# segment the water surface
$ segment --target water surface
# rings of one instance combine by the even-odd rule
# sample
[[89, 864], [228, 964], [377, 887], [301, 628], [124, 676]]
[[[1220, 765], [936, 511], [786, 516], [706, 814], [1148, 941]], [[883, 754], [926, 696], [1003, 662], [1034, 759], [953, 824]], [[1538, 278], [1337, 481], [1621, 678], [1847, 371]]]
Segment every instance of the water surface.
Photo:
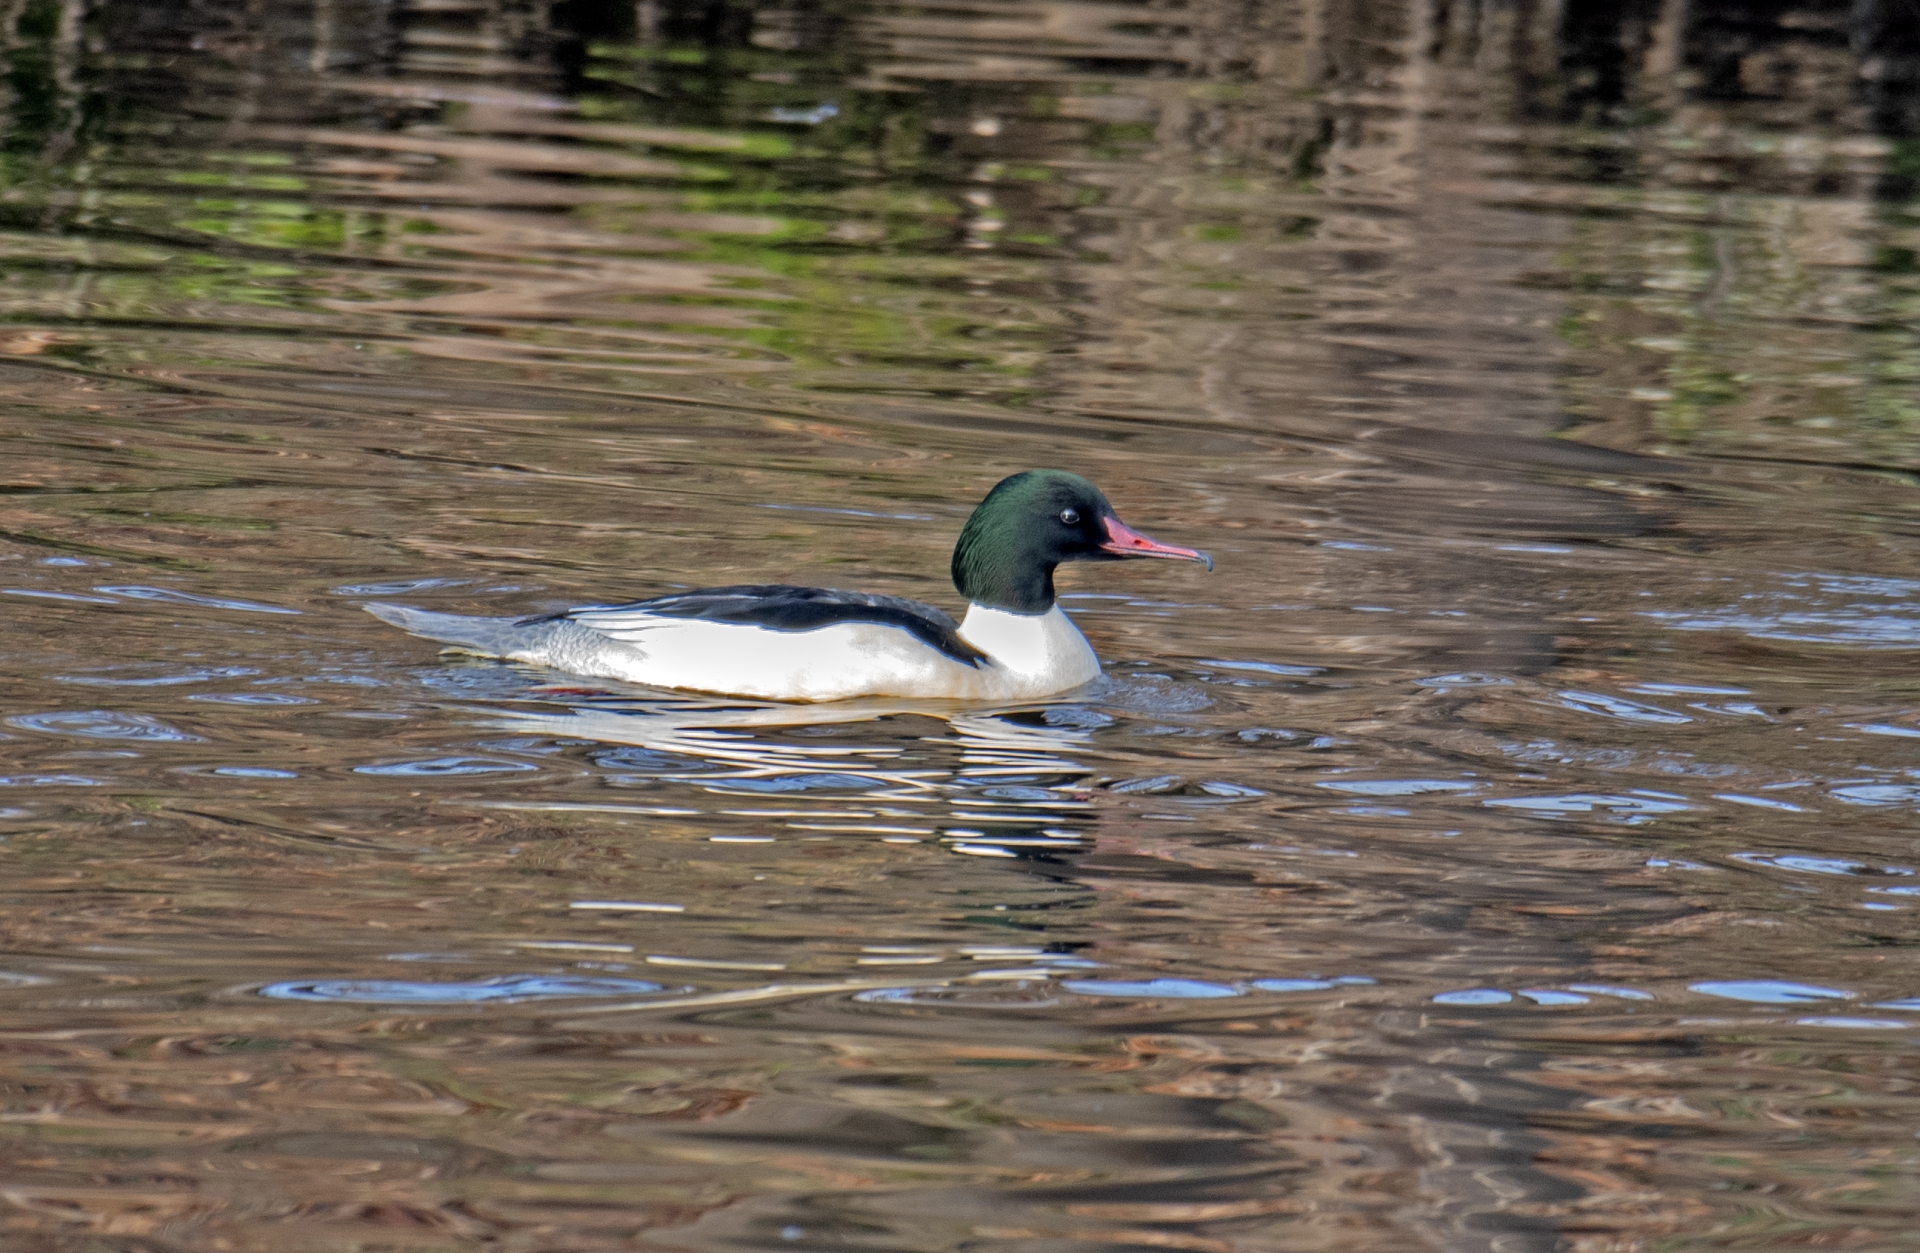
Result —
[[[1907, 36], [1791, 7], [1742, 27], [1712, 4], [1521, 20], [1502, 6], [1360, 3], [1127, 7], [1066, 1], [966, 8], [563, 6], [550, 26], [512, 4], [35, 4], [5, 18], [12, 98], [0, 168], [0, 599], [7, 695], [0, 711], [0, 1225], [20, 1250], [1341, 1250], [1894, 1249], [1915, 1241], [1920, 1015], [1920, 555], [1920, 302], [1913, 107], [1893, 75]], [[809, 580], [940, 601], [957, 527], [1001, 475], [1048, 464], [1092, 476], [1136, 526], [1215, 553], [1217, 573], [1159, 563], [1069, 569], [1064, 600], [1109, 664], [1103, 681], [1050, 703], [1003, 709], [888, 702], [785, 708], [647, 691], [437, 652], [360, 611], [369, 600], [505, 615], [736, 581]]]

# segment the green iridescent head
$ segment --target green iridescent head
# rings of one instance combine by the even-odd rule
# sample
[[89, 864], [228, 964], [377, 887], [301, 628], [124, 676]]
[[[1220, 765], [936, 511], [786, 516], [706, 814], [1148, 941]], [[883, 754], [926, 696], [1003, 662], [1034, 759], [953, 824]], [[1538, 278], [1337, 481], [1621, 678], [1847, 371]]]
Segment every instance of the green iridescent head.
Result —
[[1151, 557], [1201, 561], [1212, 567], [1206, 553], [1156, 542], [1122, 524], [1107, 499], [1091, 482], [1080, 476], [1060, 470], [1030, 470], [1010, 476], [997, 484], [971, 515], [955, 546], [951, 572], [956, 589], [972, 603], [1023, 614], [1043, 614], [1055, 605], [1053, 573], [1060, 562], [1082, 560], [1101, 561]]

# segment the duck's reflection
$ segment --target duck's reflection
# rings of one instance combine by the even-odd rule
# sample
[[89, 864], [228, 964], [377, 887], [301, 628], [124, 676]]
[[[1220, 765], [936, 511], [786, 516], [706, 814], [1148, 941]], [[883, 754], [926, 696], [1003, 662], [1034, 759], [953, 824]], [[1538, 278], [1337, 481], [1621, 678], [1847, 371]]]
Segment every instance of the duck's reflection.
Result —
[[[1094, 731], [1065, 704], [1000, 709], [890, 699], [799, 705], [689, 697], [684, 694], [559, 692], [535, 688], [506, 703], [472, 706], [488, 729], [585, 751], [601, 766], [605, 785], [637, 789], [674, 807], [649, 811], [701, 817], [715, 841], [845, 840], [945, 848], [956, 856], [1002, 860], [1010, 875], [991, 890], [969, 876], [941, 876], [947, 891], [964, 897], [994, 943], [958, 946], [966, 972], [920, 970], [956, 956], [939, 945], [891, 943], [863, 948], [853, 971], [830, 983], [813, 978], [585, 1006], [574, 1012], [595, 1015], [718, 1007], [843, 992], [967, 1008], [1039, 1007], [1055, 1003], [1057, 977], [1092, 964], [1046, 934], [1057, 911], [1086, 905], [1096, 889], [1075, 880], [1070, 860], [1094, 846], [1093, 769], [1084, 763]], [[629, 808], [555, 799], [494, 802], [520, 808]]]
[[690, 787], [737, 802], [718, 813], [759, 820], [778, 818], [789, 828], [821, 834], [865, 835], [898, 844], [938, 840], [960, 854], [1041, 859], [1090, 846], [1092, 805], [1085, 785], [1094, 771], [1083, 761], [1093, 730], [1049, 721], [1047, 706], [993, 709], [926, 701], [870, 700], [794, 705], [649, 694], [570, 703], [565, 710], [490, 707], [482, 710], [487, 728], [579, 744], [619, 746], [597, 757], [614, 785]]

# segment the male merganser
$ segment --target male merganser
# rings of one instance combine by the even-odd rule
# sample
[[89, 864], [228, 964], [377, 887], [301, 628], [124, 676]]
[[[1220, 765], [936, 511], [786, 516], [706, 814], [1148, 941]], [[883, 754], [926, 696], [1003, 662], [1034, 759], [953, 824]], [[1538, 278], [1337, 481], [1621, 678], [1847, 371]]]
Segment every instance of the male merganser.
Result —
[[825, 701], [871, 696], [1001, 701], [1033, 699], [1076, 688], [1101, 674], [1100, 662], [1082, 634], [1056, 603], [1052, 573], [1062, 561], [1163, 558], [1213, 563], [1203, 552], [1156, 541], [1122, 524], [1104, 495], [1088, 480], [1064, 471], [1034, 470], [1013, 475], [996, 485], [968, 519], [955, 547], [951, 568], [954, 585], [970, 603], [963, 623], [935, 607], [901, 597], [782, 585], [742, 585], [676, 593], [634, 603], [584, 606], [547, 616], [515, 619], [442, 614], [384, 604], [365, 605], [369, 612], [416, 635], [449, 643], [461, 650], [649, 686], [782, 701]]

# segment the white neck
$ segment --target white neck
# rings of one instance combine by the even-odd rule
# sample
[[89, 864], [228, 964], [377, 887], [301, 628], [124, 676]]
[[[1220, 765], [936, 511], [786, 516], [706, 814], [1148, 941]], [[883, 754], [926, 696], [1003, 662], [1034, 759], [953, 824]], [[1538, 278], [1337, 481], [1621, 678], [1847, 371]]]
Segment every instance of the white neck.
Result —
[[1101, 672], [1099, 660], [1080, 631], [1057, 604], [1042, 614], [1022, 614], [972, 603], [957, 634], [987, 655], [993, 664], [1031, 682], [1036, 692], [1058, 691], [1095, 679]]

